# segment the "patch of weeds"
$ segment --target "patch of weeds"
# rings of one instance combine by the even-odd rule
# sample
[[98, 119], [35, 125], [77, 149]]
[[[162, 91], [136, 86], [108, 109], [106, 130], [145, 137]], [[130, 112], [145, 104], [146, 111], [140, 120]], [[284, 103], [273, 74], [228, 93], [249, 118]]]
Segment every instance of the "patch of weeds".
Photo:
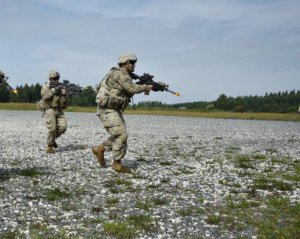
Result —
[[177, 210], [176, 211], [177, 214], [182, 217], [186, 217], [196, 215], [200, 215], [204, 214], [205, 210], [202, 208], [194, 206], [187, 206], [189, 207], [181, 208]]
[[198, 200], [201, 204], [202, 203], [204, 202], [204, 198], [198, 198]]
[[76, 189], [72, 191], [72, 195], [76, 196], [85, 195], [87, 191], [86, 190], [85, 188], [76, 188]]
[[278, 157], [273, 157], [272, 156], [271, 161], [274, 165], [275, 163], [280, 164], [288, 165], [291, 164], [291, 158], [286, 156], [285, 157], [281, 157], [277, 156]]
[[280, 196], [278, 197], [273, 197], [275, 196], [268, 198], [266, 202], [267, 205], [272, 207], [275, 208], [282, 209], [286, 208], [289, 204], [289, 202], [288, 198], [284, 198]]
[[168, 202], [169, 201], [164, 198], [153, 198], [152, 201], [153, 201], [153, 205], [155, 206], [166, 205]]
[[83, 221], [83, 223], [85, 226], [89, 226], [91, 224], [101, 224], [105, 222], [105, 220], [101, 218], [95, 218], [93, 219], [88, 219]]
[[156, 224], [154, 220], [148, 215], [130, 215], [127, 219], [126, 221], [127, 223], [135, 228], [140, 229], [146, 231], [150, 231], [154, 229]]
[[72, 195], [69, 192], [58, 189], [60, 188], [56, 188], [54, 189], [48, 189], [44, 191], [44, 195], [46, 200], [52, 201], [59, 200], [66, 198], [68, 198]]
[[108, 198], [106, 201], [107, 206], [110, 207], [115, 205], [119, 203], [119, 199], [115, 198]]
[[258, 201], [248, 200], [244, 198], [232, 197], [230, 194], [227, 198], [226, 196], [226, 204], [228, 208], [233, 209], [245, 209], [255, 207], [257, 207], [261, 205], [261, 202]]
[[147, 185], [147, 188], [150, 189], [154, 189], [159, 188], [159, 185], [151, 184]]
[[111, 193], [116, 194], [120, 192], [120, 190], [119, 190], [115, 187], [111, 187], [109, 188]]
[[133, 179], [142, 179], [143, 177], [143, 176], [135, 172], [132, 172], [131, 174]]
[[67, 211], [74, 211], [78, 209], [78, 206], [75, 204], [70, 203], [66, 203], [61, 206], [62, 210]]
[[277, 149], [271, 148], [267, 148], [266, 151], [267, 152], [270, 154], [277, 153]]
[[225, 153], [231, 154], [236, 152], [237, 151], [241, 150], [241, 148], [234, 146], [230, 146], [225, 149]]
[[39, 224], [31, 224], [29, 227], [30, 234], [30, 238], [39, 239], [45, 238], [47, 234], [49, 231], [48, 227], [45, 225], [41, 224], [37, 223]]
[[99, 213], [103, 211], [103, 208], [101, 207], [92, 207], [91, 212], [95, 213]]
[[107, 181], [103, 182], [103, 186], [107, 188], [114, 187], [115, 187], [115, 181], [110, 179], [111, 180], [105, 180]]
[[217, 215], [213, 215], [215, 214], [211, 215], [208, 215], [206, 221], [208, 224], [212, 224], [216, 225], [220, 223], [221, 221], [221, 217]]
[[300, 182], [300, 174], [296, 175], [297, 174], [283, 174], [282, 177], [283, 179], [296, 182]]
[[275, 198], [267, 200], [267, 205], [269, 206], [262, 211], [262, 216], [253, 221], [253, 224], [256, 226], [259, 238], [299, 238], [300, 232], [300, 227], [299, 223], [300, 219], [300, 203], [292, 205], [285, 199], [281, 198], [273, 199]]
[[132, 185], [132, 182], [121, 178], [117, 178], [116, 180], [115, 178], [115, 184], [119, 185], [123, 185], [130, 186]]
[[160, 165], [165, 166], [170, 166], [174, 163], [170, 161], [162, 161], [164, 162], [159, 162]]
[[144, 201], [138, 200], [136, 203], [135, 207], [146, 211], [149, 211], [151, 207], [151, 203], [149, 199], [147, 199]]
[[215, 161], [221, 165], [219, 166], [222, 166], [224, 162], [224, 161], [221, 157], [217, 157], [216, 156]]
[[254, 183], [253, 188], [255, 189], [272, 190], [276, 189], [279, 190], [284, 191], [288, 191], [293, 190], [293, 186], [292, 184], [277, 180], [273, 179], [265, 178], [266, 177], [262, 177], [254, 180]]
[[230, 180], [229, 181], [225, 179], [221, 179], [223, 180], [219, 180], [218, 182], [223, 185], [228, 186], [234, 187], [237, 188], [241, 188], [241, 184], [239, 183], [235, 183]]
[[179, 168], [178, 171], [179, 174], [177, 175], [184, 174], [192, 174], [195, 172], [191, 171], [191, 168]]
[[136, 229], [132, 228], [128, 223], [129, 222], [105, 222], [103, 223], [104, 233], [117, 239], [130, 239], [135, 237], [136, 235]]
[[255, 160], [259, 160], [264, 161], [267, 159], [267, 156], [263, 154], [255, 154], [254, 157]]
[[119, 219], [119, 212], [116, 210], [113, 210], [109, 211], [109, 219], [111, 220], [115, 220]]
[[254, 167], [252, 163], [253, 163], [249, 155], [237, 155], [235, 159], [234, 160], [234, 161], [237, 166], [238, 167], [248, 169], [246, 168], [251, 168], [253, 169]]
[[0, 233], [0, 238], [5, 239], [10, 239], [21, 238], [19, 237], [20, 235], [16, 232], [3, 232], [5, 233]]

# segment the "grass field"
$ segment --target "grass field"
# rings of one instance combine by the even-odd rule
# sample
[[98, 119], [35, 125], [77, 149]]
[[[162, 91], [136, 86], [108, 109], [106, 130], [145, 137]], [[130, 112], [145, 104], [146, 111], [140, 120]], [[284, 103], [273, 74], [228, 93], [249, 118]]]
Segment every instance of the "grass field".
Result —
[[[211, 118], [232, 119], [255, 120], [262, 120], [285, 121], [293, 121], [300, 122], [300, 114], [294, 113], [255, 113], [247, 112], [243, 113], [233, 112], [228, 112], [218, 111], [206, 112], [195, 110], [190, 110], [168, 109], [154, 109], [151, 108], [147, 109], [137, 109], [135, 110], [131, 109], [127, 109], [124, 114], [139, 115], [156, 115], [171, 116], [190, 117]], [[36, 110], [36, 105], [31, 103], [0, 103], [0, 110]], [[85, 107], [71, 106], [65, 111], [70, 112], [82, 112], [95, 113], [96, 110], [95, 107]]]

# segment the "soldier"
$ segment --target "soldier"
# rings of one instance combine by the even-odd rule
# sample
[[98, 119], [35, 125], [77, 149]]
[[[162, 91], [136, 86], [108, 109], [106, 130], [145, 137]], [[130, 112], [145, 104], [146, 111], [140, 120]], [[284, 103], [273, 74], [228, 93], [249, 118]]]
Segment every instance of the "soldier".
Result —
[[110, 134], [109, 138], [99, 145], [92, 148], [92, 152], [96, 157], [101, 167], [105, 167], [106, 164], [104, 156], [104, 151], [112, 151], [113, 160], [112, 167], [115, 171], [120, 172], [129, 173], [130, 169], [121, 163], [122, 158], [125, 156], [127, 148], [127, 140], [128, 136], [125, 123], [122, 112], [125, 110], [129, 103], [131, 98], [134, 94], [141, 93], [149, 94], [149, 90], [158, 90], [159, 85], [138, 85], [134, 83], [131, 77], [131, 73], [134, 72], [135, 66], [137, 59], [136, 55], [132, 54], [124, 54], [119, 57], [118, 62], [119, 68], [112, 68], [108, 74], [104, 78], [99, 85], [96, 99], [98, 115], [106, 130]]
[[56, 71], [50, 71], [49, 76], [49, 83], [47, 83], [43, 86], [41, 91], [42, 99], [44, 110], [44, 114], [43, 116], [45, 120], [48, 129], [47, 144], [47, 153], [53, 154], [56, 151], [53, 149], [58, 147], [55, 140], [64, 133], [66, 132], [67, 126], [66, 118], [65, 118], [63, 110], [67, 107], [67, 92], [65, 88], [61, 88], [59, 85], [60, 74]]
[[0, 86], [3, 85], [11, 91], [12, 93], [17, 94], [18, 94], [18, 91], [17, 90], [12, 88], [7, 82], [7, 80], [10, 78], [7, 76], [5, 76], [4, 71], [3, 73], [0, 69]]

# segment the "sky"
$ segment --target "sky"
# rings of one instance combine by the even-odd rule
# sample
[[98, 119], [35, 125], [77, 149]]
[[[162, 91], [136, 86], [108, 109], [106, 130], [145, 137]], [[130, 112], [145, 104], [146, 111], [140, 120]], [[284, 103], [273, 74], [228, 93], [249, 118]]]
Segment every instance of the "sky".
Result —
[[13, 87], [26, 84], [46, 83], [49, 70], [58, 70], [62, 78], [83, 86], [96, 86], [112, 66], [117, 66], [117, 58], [124, 53], [135, 53], [138, 58], [135, 73], [140, 75], [146, 73], [154, 74], [154, 80], [164, 82], [169, 85], [169, 89], [181, 93], [179, 98], [167, 92], [153, 92], [148, 96], [141, 94], [134, 96], [135, 102], [144, 101], [160, 101], [167, 104], [186, 102], [215, 100], [222, 94], [235, 97], [239, 96], [258, 95], [272, 92], [300, 90], [300, 0], [128, 0], [124, 1], [114, 0], [0, 0], [0, 69], [9, 76], [9, 82]]

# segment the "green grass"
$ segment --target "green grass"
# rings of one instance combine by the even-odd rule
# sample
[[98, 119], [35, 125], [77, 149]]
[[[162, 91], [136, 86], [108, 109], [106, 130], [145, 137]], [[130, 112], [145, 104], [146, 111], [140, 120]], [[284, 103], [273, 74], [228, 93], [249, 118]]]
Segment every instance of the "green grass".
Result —
[[136, 230], [129, 225], [128, 222], [105, 222], [107, 223], [103, 223], [104, 233], [117, 239], [130, 239], [134, 238], [136, 234]]
[[181, 208], [176, 210], [177, 215], [182, 216], [180, 217], [185, 217], [192, 216], [201, 215], [205, 213], [205, 210], [202, 208], [195, 206], [186, 206], [188, 207]]
[[38, 169], [32, 168], [28, 168], [26, 169], [21, 169], [18, 173], [18, 175], [29, 177], [36, 177], [42, 174], [42, 173], [37, 170]]
[[[255, 120], [263, 120], [286, 121], [300, 121], [300, 117], [298, 114], [290, 113], [247, 113], [229, 112], [217, 111], [209, 112], [205, 112], [197, 110], [190, 110], [168, 109], [155, 109], [149, 108], [147, 109], [139, 109], [135, 110], [131, 109], [128, 109], [124, 112], [127, 114], [142, 115], [153, 115], [174, 116], [189, 117], [212, 118], [232, 119]], [[35, 103], [0, 103], [0, 110], [37, 110]], [[71, 112], [79, 112], [96, 113], [96, 107], [89, 107], [69, 106], [66, 111]]]
[[69, 192], [62, 190], [58, 188], [54, 188], [56, 189], [48, 189], [44, 191], [45, 200], [46, 199], [50, 201], [60, 200], [63, 199], [68, 198], [72, 195]]
[[252, 187], [255, 189], [271, 190], [270, 191], [277, 189], [277, 190], [286, 191], [290, 191], [294, 189], [293, 185], [289, 183], [283, 181], [279, 179], [272, 179], [268, 177], [264, 177], [262, 176], [254, 180], [254, 184]]

